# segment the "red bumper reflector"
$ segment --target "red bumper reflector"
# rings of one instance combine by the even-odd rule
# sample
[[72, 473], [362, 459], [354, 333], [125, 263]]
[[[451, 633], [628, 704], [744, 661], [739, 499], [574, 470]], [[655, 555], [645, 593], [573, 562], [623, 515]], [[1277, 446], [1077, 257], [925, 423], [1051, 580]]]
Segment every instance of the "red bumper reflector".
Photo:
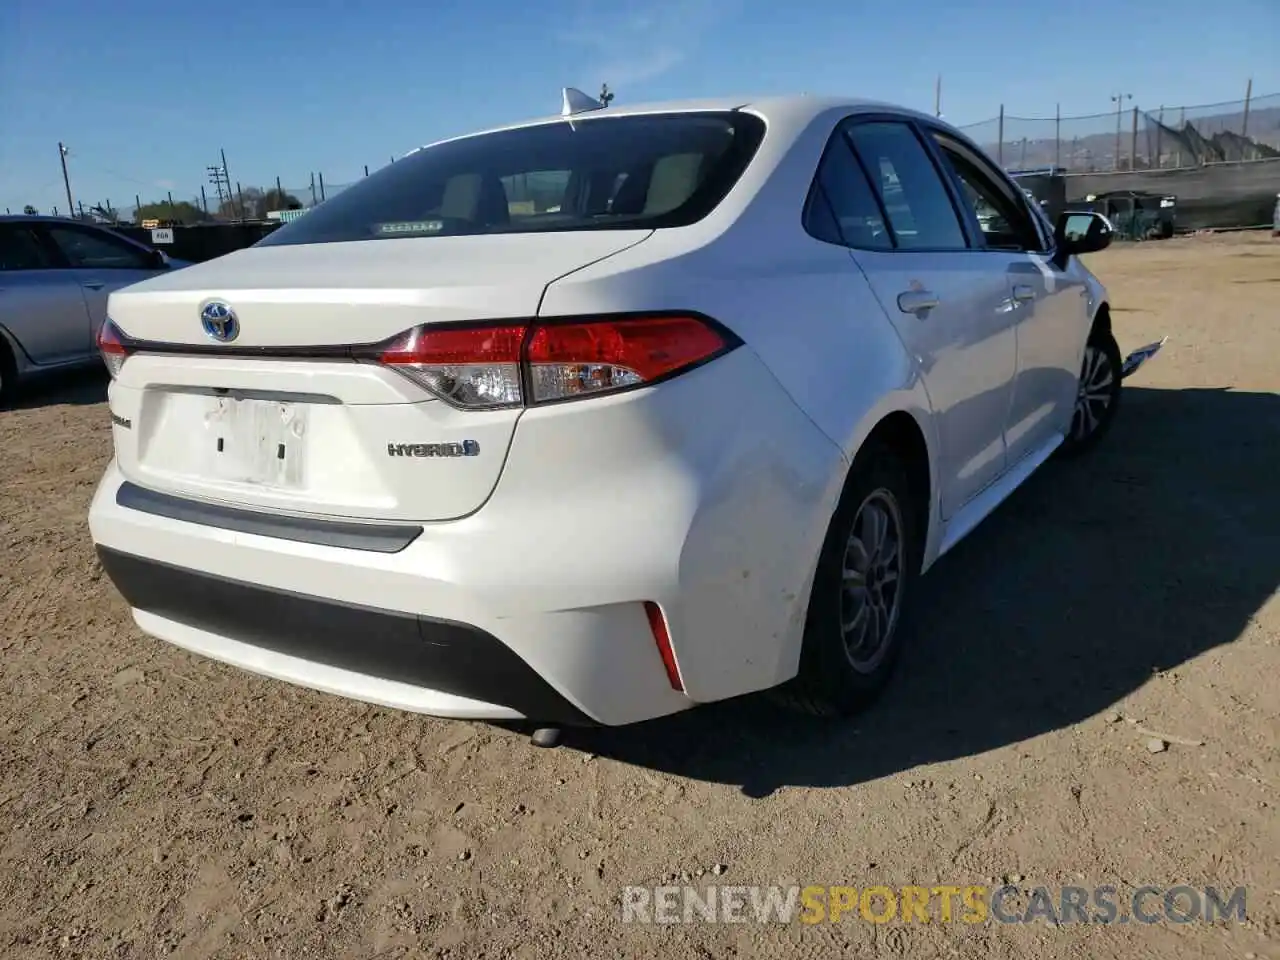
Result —
[[674, 690], [683, 692], [684, 688], [675, 659], [665, 618], [659, 606], [655, 602], [645, 601], [644, 606], [651, 630], [671, 686]]

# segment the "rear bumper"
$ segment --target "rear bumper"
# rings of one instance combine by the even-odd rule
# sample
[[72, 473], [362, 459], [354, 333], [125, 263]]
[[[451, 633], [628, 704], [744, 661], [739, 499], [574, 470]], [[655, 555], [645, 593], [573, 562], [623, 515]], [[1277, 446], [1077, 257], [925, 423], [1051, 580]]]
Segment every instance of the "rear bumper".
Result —
[[566, 724], [623, 724], [685, 710], [695, 701], [669, 684], [641, 602], [662, 591], [636, 579], [635, 558], [609, 548], [592, 557], [603, 583], [587, 584], [542, 556], [513, 548], [509, 539], [474, 520], [432, 526], [402, 549], [392, 552], [269, 536], [173, 516], [143, 501], [113, 462], [98, 488], [89, 515], [91, 533], [105, 570], [131, 608], [142, 631], [200, 655], [309, 688], [400, 709], [457, 719], [528, 720]]
[[140, 618], [140, 624], [157, 630], [179, 645], [251, 670], [312, 687], [350, 694], [354, 686], [365, 693], [361, 698], [404, 709], [463, 717], [514, 718], [525, 717], [562, 724], [589, 725], [590, 719], [555, 690], [510, 649], [484, 630], [465, 624], [373, 608], [253, 585], [99, 547], [98, 556], [106, 573]]
[[[741, 349], [658, 388], [523, 411], [498, 485], [482, 509], [462, 519], [415, 524], [269, 516], [234, 505], [155, 493], [113, 461], [99, 486], [88, 517], [93, 540], [100, 549], [160, 565], [144, 575], [134, 563], [110, 559], [140, 627], [156, 637], [244, 668], [346, 696], [443, 716], [564, 721], [574, 711], [604, 726], [636, 722], [776, 685], [795, 674], [812, 570], [844, 474], [841, 452], [801, 413], [748, 350]], [[656, 603], [664, 614], [683, 690], [673, 689], [645, 612], [645, 602]], [[377, 636], [377, 655], [350, 652]], [[422, 651], [443, 636], [446, 649]], [[539, 692], [529, 673], [557, 696]], [[171, 586], [151, 587], [151, 576]]]

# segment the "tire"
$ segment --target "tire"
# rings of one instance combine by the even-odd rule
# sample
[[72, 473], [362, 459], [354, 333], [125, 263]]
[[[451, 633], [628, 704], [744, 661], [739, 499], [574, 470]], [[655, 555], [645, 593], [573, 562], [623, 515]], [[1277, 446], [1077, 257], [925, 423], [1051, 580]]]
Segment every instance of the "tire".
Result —
[[[776, 690], [778, 698], [789, 707], [823, 717], [849, 716], [870, 705], [889, 682], [903, 645], [904, 622], [919, 570], [922, 543], [920, 518], [926, 515], [927, 505], [912, 502], [912, 488], [902, 458], [886, 444], [873, 443], [858, 454], [821, 550], [809, 604], [797, 677]], [[888, 535], [898, 546], [894, 557], [885, 542], [885, 549], [867, 565], [855, 542], [869, 552], [874, 548], [873, 517], [889, 521]], [[878, 645], [857, 645], [858, 638], [866, 641], [879, 615], [890, 622]], [[845, 579], [846, 569], [864, 567], [881, 586], [868, 588], [866, 577]], [[880, 607], [867, 604], [868, 594], [882, 598]], [[862, 625], [846, 632], [849, 622]]]
[[1075, 407], [1068, 429], [1067, 436], [1059, 450], [1066, 456], [1077, 456], [1093, 448], [1110, 429], [1120, 405], [1122, 360], [1118, 346], [1111, 332], [1095, 331], [1090, 337], [1084, 354]]

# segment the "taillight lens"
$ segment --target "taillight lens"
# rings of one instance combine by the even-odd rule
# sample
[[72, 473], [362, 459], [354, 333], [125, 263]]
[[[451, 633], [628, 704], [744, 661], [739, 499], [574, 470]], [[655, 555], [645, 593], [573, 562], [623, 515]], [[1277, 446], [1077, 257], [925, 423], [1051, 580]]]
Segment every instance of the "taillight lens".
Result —
[[479, 409], [518, 406], [593, 396], [653, 383], [703, 363], [738, 345], [733, 337], [713, 322], [692, 315], [657, 315], [510, 324], [423, 326], [407, 331], [377, 349], [377, 358], [456, 407]]
[[540, 325], [533, 328], [526, 351], [533, 403], [601, 393], [656, 381], [704, 361], [724, 351], [729, 343], [716, 329], [696, 317], [664, 316]]
[[121, 333], [114, 323], [108, 318], [99, 330], [97, 341], [97, 347], [110, 376], [114, 379], [118, 376], [130, 352]]
[[456, 327], [421, 327], [410, 330], [385, 345], [379, 356], [380, 362], [391, 366], [440, 398], [460, 407], [489, 408], [520, 405], [522, 401], [520, 355], [527, 327], [520, 325]]

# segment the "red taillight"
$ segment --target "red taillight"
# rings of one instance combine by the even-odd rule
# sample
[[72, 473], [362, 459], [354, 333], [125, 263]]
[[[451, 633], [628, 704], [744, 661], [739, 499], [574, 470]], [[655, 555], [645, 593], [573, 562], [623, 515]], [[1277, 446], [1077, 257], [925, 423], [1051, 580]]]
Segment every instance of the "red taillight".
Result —
[[653, 383], [707, 361], [731, 348], [736, 342], [712, 322], [689, 315], [660, 315], [509, 324], [425, 326], [412, 329], [377, 348], [377, 357], [439, 397], [463, 408], [509, 407], [590, 396]]
[[645, 601], [644, 606], [651, 630], [670, 684], [673, 689], [682, 692], [684, 689], [674, 654], [665, 618], [659, 606], [655, 602]]
[[110, 375], [113, 379], [117, 377], [130, 352], [119, 330], [112, 321], [108, 318], [99, 330], [97, 341], [97, 347]]
[[479, 408], [515, 406], [522, 402], [520, 355], [527, 328], [524, 324], [479, 326], [419, 327], [408, 331], [381, 347], [378, 359], [413, 380], [432, 393], [460, 407]]
[[653, 382], [703, 362], [727, 349], [726, 338], [702, 319], [684, 316], [660, 316], [539, 325], [534, 328], [526, 349], [533, 403], [618, 389]]

